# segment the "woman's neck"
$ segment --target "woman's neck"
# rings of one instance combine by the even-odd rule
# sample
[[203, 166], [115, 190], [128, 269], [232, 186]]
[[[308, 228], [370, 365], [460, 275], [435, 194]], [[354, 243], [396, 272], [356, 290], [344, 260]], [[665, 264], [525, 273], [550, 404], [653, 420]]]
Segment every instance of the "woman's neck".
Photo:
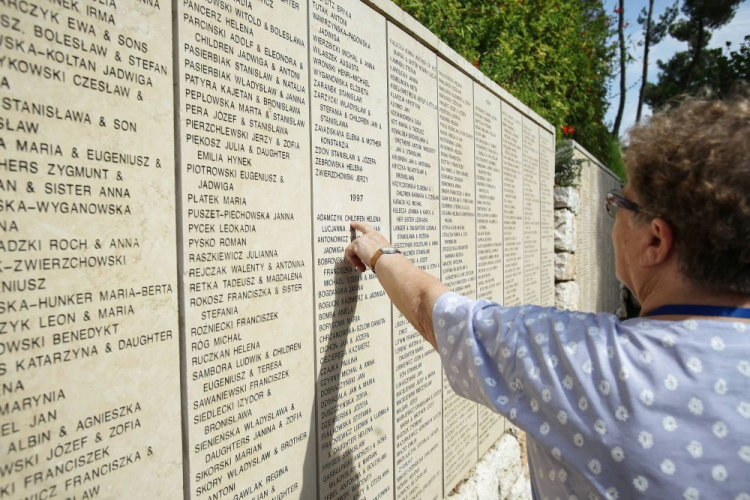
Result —
[[[729, 307], [750, 308], [750, 295], [730, 292], [718, 292], [694, 285], [683, 278], [666, 282], [658, 282], [641, 290], [641, 315], [655, 310], [660, 307], [670, 305], [696, 305]], [[687, 315], [669, 316], [670, 319], [682, 319], [693, 316]], [[662, 319], [667, 319], [667, 316], [658, 316]]]

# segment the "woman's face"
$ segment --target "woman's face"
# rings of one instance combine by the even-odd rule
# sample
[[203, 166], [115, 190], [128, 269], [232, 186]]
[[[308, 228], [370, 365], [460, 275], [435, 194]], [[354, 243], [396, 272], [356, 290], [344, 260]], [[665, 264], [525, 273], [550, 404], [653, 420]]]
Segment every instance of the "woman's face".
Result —
[[[617, 278], [629, 289], [633, 292], [633, 279], [636, 268], [637, 260], [637, 247], [634, 243], [634, 228], [633, 211], [621, 208], [616, 212], [615, 221], [612, 231], [612, 237], [615, 254], [616, 272]], [[623, 192], [626, 199], [638, 203], [637, 197], [633, 191], [626, 185]]]

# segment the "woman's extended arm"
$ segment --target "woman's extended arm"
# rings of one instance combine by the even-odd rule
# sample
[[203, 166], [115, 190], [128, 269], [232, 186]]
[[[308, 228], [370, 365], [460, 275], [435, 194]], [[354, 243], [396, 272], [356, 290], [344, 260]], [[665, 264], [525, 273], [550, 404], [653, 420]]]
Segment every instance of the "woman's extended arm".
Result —
[[[449, 291], [439, 280], [411, 263], [408, 258], [401, 254], [382, 255], [376, 265], [376, 276], [393, 303], [417, 330], [433, 347], [437, 348], [432, 322], [432, 311], [436, 301], [443, 294]], [[373, 228], [364, 223], [352, 222], [350, 227], [362, 232], [362, 236], [353, 241], [345, 250], [346, 257], [359, 271], [364, 272], [369, 265], [373, 256], [379, 249], [390, 245], [387, 239]]]

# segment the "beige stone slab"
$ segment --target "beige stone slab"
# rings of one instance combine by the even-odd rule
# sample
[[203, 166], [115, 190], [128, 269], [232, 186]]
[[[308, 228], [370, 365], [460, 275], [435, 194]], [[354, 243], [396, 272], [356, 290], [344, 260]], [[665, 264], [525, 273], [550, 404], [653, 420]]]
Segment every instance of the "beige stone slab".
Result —
[[604, 218], [606, 215], [603, 209], [604, 190], [603, 183], [604, 177], [603, 173], [600, 169], [595, 168], [594, 196], [592, 209], [595, 216], [594, 240], [595, 244], [595, 254], [596, 256], [594, 269], [596, 274], [595, 283], [596, 292], [594, 298], [597, 312], [606, 310], [606, 293], [603, 293], [606, 285], [604, 281], [605, 275], [606, 257], [604, 245], [605, 229], [605, 222]]
[[[610, 256], [610, 268], [611, 272], [610, 276], [612, 280], [612, 285], [610, 289], [612, 305], [613, 305], [615, 311], [620, 305], [620, 283], [616, 274], [616, 267], [617, 265], [614, 248], [613, 246]], [[619, 189], [623, 186], [618, 178], [610, 177], [610, 183], [609, 188], [610, 190]], [[614, 221], [613, 219], [609, 221], [610, 235], [614, 225]]]
[[[617, 277], [617, 261], [615, 251], [613, 246], [610, 259], [611, 261], [611, 277], [613, 281], [613, 285], [611, 289], [613, 306], [615, 306], [615, 311], [620, 305], [620, 299], [621, 295], [620, 288], [621, 283]], [[618, 189], [622, 188], [622, 184], [619, 178], [612, 178], [611, 181], [610, 189]], [[610, 220], [610, 235], [613, 228], [615, 220]]]
[[524, 236], [523, 219], [523, 196], [524, 192], [522, 159], [523, 155], [522, 139], [523, 131], [523, 119], [520, 112], [505, 102], [502, 102], [502, 147], [503, 197], [504, 305], [521, 305], [524, 299], [523, 262], [523, 240]]
[[591, 219], [592, 215], [591, 196], [591, 163], [585, 160], [582, 166], [579, 187], [581, 202], [581, 208], [576, 219], [578, 229], [576, 251], [578, 255], [576, 280], [579, 285], [580, 294], [579, 305], [580, 310], [586, 312], [593, 312], [594, 307], [591, 301], [592, 293], [593, 267], [591, 231], [592, 225]]
[[[603, 209], [604, 190], [602, 185], [603, 177], [602, 173], [598, 168], [594, 170], [596, 171], [595, 185], [595, 194], [592, 208], [595, 215], [595, 227], [597, 264], [596, 268], [597, 272], [597, 281], [598, 289], [604, 286], [603, 280], [603, 273], [603, 249], [604, 221], [605, 213]], [[597, 306], [597, 310], [601, 310], [603, 303], [601, 295], [596, 293]]]
[[[388, 48], [391, 205], [391, 241], [417, 265], [436, 277], [440, 278], [440, 226], [437, 87], [437, 60], [434, 54], [395, 26], [388, 23]], [[408, 322], [394, 306], [393, 310], [394, 408], [395, 476], [395, 499], [436, 499], [442, 497], [442, 399], [441, 364], [439, 355]]]
[[599, 257], [599, 243], [598, 239], [599, 233], [600, 215], [597, 209], [599, 205], [596, 203], [599, 193], [599, 184], [600, 176], [597, 166], [592, 164], [590, 167], [590, 198], [589, 196], [590, 210], [589, 244], [591, 255], [591, 285], [589, 301], [594, 312], [598, 311], [600, 306], [598, 290], [599, 286], [600, 271], [599, 267], [600, 263]]
[[[586, 298], [585, 287], [588, 282], [588, 269], [586, 261], [586, 253], [584, 247], [586, 239], [586, 215], [588, 212], [588, 205], [584, 197], [587, 196], [586, 189], [586, 180], [588, 171], [584, 163], [581, 167], [581, 174], [577, 182], [578, 195], [580, 200], [580, 206], [576, 215], [575, 221], [576, 227], [576, 249], [575, 253], [576, 265], [576, 271], [575, 278], [579, 290], [578, 309], [582, 311], [586, 311]], [[573, 159], [580, 159], [578, 152], [574, 149], [573, 154]]]
[[554, 160], [555, 138], [553, 134], [539, 127], [540, 176], [541, 226], [541, 304], [547, 306], [554, 306], [555, 300], [554, 253], [554, 197], [555, 169]]
[[580, 256], [580, 266], [577, 267], [577, 273], [576, 280], [579, 284], [580, 295], [579, 304], [579, 308], [585, 312], [590, 312], [592, 308], [589, 301], [589, 291], [591, 283], [591, 258], [589, 245], [590, 217], [591, 210], [590, 201], [590, 188], [589, 184], [590, 172], [589, 163], [583, 163], [581, 171], [581, 175], [579, 183], [579, 188], [581, 200], [581, 209], [576, 220], [578, 227], [576, 251]]
[[602, 311], [607, 312], [613, 312], [612, 296], [611, 292], [614, 284], [612, 278], [612, 270], [610, 258], [612, 254], [612, 248], [611, 239], [606, 238], [611, 235], [610, 218], [604, 209], [604, 201], [606, 194], [609, 190], [609, 181], [606, 175], [602, 171], [601, 186], [601, 201], [599, 205], [599, 211], [601, 212], [602, 220], [600, 239], [601, 250], [603, 259], [602, 274]]
[[[476, 256], [474, 145], [473, 96], [473, 82], [443, 60], [438, 60], [438, 90], [441, 198], [441, 270], [443, 283], [455, 292], [472, 298], [476, 298]], [[451, 388], [447, 378], [443, 375], [444, 475], [444, 494], [449, 493], [477, 460], [477, 405], [456, 395]]]
[[[317, 125], [312, 133], [313, 225], [315, 268], [315, 308], [317, 385], [319, 498], [393, 498], [393, 443], [391, 303], [372, 272], [359, 273], [345, 261], [343, 251], [350, 238], [349, 221], [365, 221], [388, 236], [390, 231], [388, 133], [387, 44], [385, 19], [360, 2], [350, 0], [325, 3], [311, 1], [310, 19], [311, 81], [318, 94], [311, 98], [312, 122]], [[356, 37], [345, 36], [347, 32], [355, 33]]]
[[[608, 264], [607, 271], [607, 292], [608, 300], [607, 311], [611, 312], [615, 312], [620, 305], [619, 294], [620, 296], [620, 287], [615, 274], [615, 251], [612, 242], [612, 231], [615, 221], [611, 217], [607, 216], [606, 221], [607, 227], [606, 232], [611, 238], [604, 238], [607, 243], [607, 260]], [[606, 185], [607, 192], [619, 187], [612, 178], [605, 176], [607, 180]]]
[[501, 152], [501, 104], [498, 98], [479, 85], [474, 83], [474, 112], [476, 191], [477, 260], [477, 296], [502, 303], [503, 299], [503, 221], [502, 214], [503, 204]]
[[[4, 325], [0, 363], [3, 413], [0, 436], [0, 453], [4, 470], [0, 488], [2, 498], [81, 498], [87, 491], [102, 498], [183, 499], [180, 421], [180, 385], [175, 210], [171, 44], [160, 42], [172, 38], [171, 5], [106, 4], [4, 3], [0, 8], [5, 40], [23, 42], [23, 50], [14, 51], [10, 43], [1, 44], [0, 94], [3, 103], [2, 160], [3, 213], [0, 228], [3, 233], [0, 322]], [[117, 72], [128, 72], [149, 85], [120, 79]], [[154, 65], [149, 71], [136, 62], [143, 58]], [[86, 15], [90, 7], [101, 15], [98, 20]], [[40, 55], [25, 53], [32, 45]], [[94, 463], [81, 463], [88, 455]]]
[[603, 312], [613, 312], [619, 307], [619, 286], [614, 272], [615, 266], [614, 251], [611, 240], [611, 234], [614, 221], [604, 210], [604, 201], [607, 192], [619, 187], [619, 182], [613, 178], [607, 169], [598, 167], [595, 168], [598, 178], [597, 194], [595, 199], [594, 208], [597, 215], [597, 271], [598, 275], [597, 290], [597, 310]]
[[594, 164], [589, 164], [589, 206], [588, 229], [589, 240], [587, 242], [589, 255], [590, 271], [590, 281], [588, 291], [587, 289], [589, 306], [592, 312], [598, 312], [598, 281], [599, 277], [597, 239], [598, 233], [597, 229], [598, 223], [598, 214], [596, 201], [598, 193], [598, 170]]
[[[474, 87], [475, 182], [476, 188], [475, 201], [476, 205], [477, 297], [488, 299], [499, 303], [503, 303], [502, 184], [501, 153], [501, 106], [499, 98], [475, 82]], [[485, 407], [478, 406], [478, 456], [483, 456], [502, 434], [505, 428], [504, 420], [500, 415]]]
[[[181, 145], [182, 239], [186, 354], [188, 455], [191, 499], [213, 494], [262, 496], [285, 491], [298, 498], [315, 498], [314, 376], [313, 271], [310, 218], [311, 213], [309, 96], [306, 40], [307, 3], [274, 2], [232, 6], [231, 12], [207, 3], [201, 12], [179, 3], [176, 13], [178, 21], [179, 140]], [[277, 36], [279, 28], [285, 30], [294, 41]], [[215, 14], [221, 12], [222, 22], [217, 24]], [[207, 26], [221, 26], [215, 32]]]
[[522, 144], [523, 150], [523, 212], [524, 242], [523, 246], [524, 290], [524, 303], [539, 305], [541, 301], [541, 218], [539, 137], [538, 126], [530, 119], [524, 116]]
[[580, 184], [582, 210], [578, 217], [578, 242], [581, 247], [578, 251], [580, 257], [577, 274], [581, 293], [581, 309], [590, 312], [613, 312], [619, 305], [619, 284], [614, 274], [615, 262], [614, 252], [611, 245], [611, 229], [614, 221], [604, 211], [604, 197], [608, 191], [622, 186], [618, 177], [610, 170], [581, 146], [574, 142], [575, 157], [585, 161]]

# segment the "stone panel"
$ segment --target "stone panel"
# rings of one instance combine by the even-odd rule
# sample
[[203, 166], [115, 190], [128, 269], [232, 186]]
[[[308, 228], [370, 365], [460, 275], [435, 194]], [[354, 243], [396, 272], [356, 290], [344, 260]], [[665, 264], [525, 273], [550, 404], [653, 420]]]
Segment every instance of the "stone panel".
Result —
[[310, 2], [311, 116], [315, 126], [312, 133], [313, 225], [315, 269], [315, 289], [318, 440], [319, 498], [393, 498], [393, 450], [391, 304], [373, 272], [360, 273], [345, 260], [343, 253], [350, 237], [349, 223], [354, 220], [365, 222], [390, 236], [389, 200], [388, 114], [386, 20], [361, 2]]
[[548, 306], [554, 306], [555, 302], [554, 221], [554, 187], [555, 167], [554, 163], [555, 153], [555, 138], [553, 133], [540, 127], [539, 132], [540, 172], [540, 199], [541, 233], [541, 305]]
[[523, 214], [523, 168], [522, 159], [523, 153], [522, 144], [523, 122], [521, 114], [510, 105], [503, 103], [502, 110], [502, 131], [503, 201], [504, 299], [504, 304], [510, 306], [519, 305], [524, 301], [523, 282]]
[[541, 304], [541, 221], [540, 186], [539, 126], [528, 117], [524, 116], [522, 141], [523, 149], [523, 239], [523, 257], [524, 303], [537, 305]]
[[475, 82], [474, 87], [474, 120], [475, 142], [477, 254], [477, 296], [501, 303], [503, 299], [503, 283], [502, 279], [503, 263], [502, 177], [501, 156], [501, 108], [500, 99]]
[[[613, 284], [612, 287], [611, 296], [612, 304], [616, 304], [615, 311], [621, 302], [621, 284], [617, 276], [617, 263], [615, 251], [613, 246], [611, 256], [611, 262], [610, 271]], [[620, 179], [612, 176], [610, 189], [618, 189], [622, 188], [622, 183]], [[615, 220], [610, 220], [610, 236], [614, 225]]]
[[[591, 206], [590, 201], [590, 185], [589, 180], [591, 176], [591, 170], [589, 162], [584, 162], [582, 166], [578, 189], [579, 189], [581, 206], [576, 217], [576, 280], [579, 290], [579, 299], [578, 306], [579, 310], [590, 313], [593, 309], [589, 301], [588, 293], [592, 277], [591, 266], [592, 263], [589, 249], [590, 239], [589, 239]], [[577, 150], [575, 158], [585, 159]]]
[[[453, 291], [472, 298], [476, 298], [475, 201], [473, 91], [471, 80], [443, 61], [438, 59], [438, 97], [439, 119], [441, 202], [441, 270], [443, 283]], [[463, 477], [477, 459], [477, 404], [457, 396], [450, 386], [447, 377], [443, 374], [444, 476], [444, 493], [448, 493]]]
[[[440, 222], [437, 105], [437, 60], [435, 54], [416, 42], [397, 27], [389, 23], [388, 28], [391, 208], [391, 226], [392, 242], [419, 267], [439, 278], [440, 274]], [[437, 353], [408, 322], [394, 306], [393, 310], [394, 402], [395, 475], [395, 499], [436, 499], [442, 497], [442, 395], [441, 362]]]
[[[192, 499], [208, 494], [264, 496], [280, 492], [314, 499], [316, 486], [305, 479], [315, 475], [315, 437], [309, 428], [313, 419], [314, 330], [312, 320], [313, 268], [310, 219], [310, 141], [307, 53], [307, 3], [200, 4], [187, 2], [178, 5], [179, 89], [179, 138], [181, 145], [182, 236], [187, 392], [188, 465]], [[277, 36], [280, 26], [290, 35], [287, 39]]]
[[[476, 204], [477, 296], [500, 303], [503, 302], [502, 188], [501, 149], [501, 104], [499, 98], [475, 82], [474, 87], [474, 111]], [[478, 456], [483, 456], [502, 434], [505, 428], [504, 419], [495, 412], [483, 406], [478, 407]]]
[[607, 213], [604, 207], [606, 192], [619, 187], [619, 183], [609, 171], [597, 164], [592, 164], [592, 168], [597, 177], [596, 191], [592, 208], [596, 218], [596, 225], [594, 237], [596, 238], [596, 253], [597, 257], [595, 270], [597, 274], [595, 285], [597, 291], [596, 296], [596, 310], [604, 312], [614, 312], [619, 305], [619, 287], [614, 272], [615, 267], [614, 254], [611, 239], [611, 232], [614, 221]]
[[602, 268], [604, 259], [603, 258], [601, 237], [603, 232], [603, 207], [598, 200], [603, 199], [602, 188], [602, 172], [597, 166], [592, 164], [591, 167], [591, 196], [590, 200], [591, 206], [591, 221], [592, 225], [590, 237], [594, 236], [591, 243], [593, 259], [594, 263], [593, 268], [592, 290], [589, 299], [594, 311], [601, 311], [604, 304], [603, 299], [604, 294], [596, 293], [603, 284], [603, 275]]
[[[616, 308], [621, 304], [621, 284], [617, 276], [617, 262], [614, 248], [613, 246], [611, 256], [611, 268], [610, 266], [611, 277], [613, 281], [613, 290], [611, 291], [612, 297], [612, 304], [617, 304]], [[613, 175], [612, 176], [610, 189], [621, 189], [623, 186], [621, 180]], [[615, 220], [610, 220], [610, 236], [614, 225]]]
[[576, 278], [580, 288], [580, 310], [588, 312], [614, 312], [619, 306], [619, 283], [615, 275], [615, 257], [611, 242], [611, 232], [614, 221], [606, 212], [604, 208], [605, 195], [609, 190], [621, 187], [619, 179], [578, 144], [574, 143], [575, 158], [584, 160], [579, 188], [580, 200], [580, 208], [577, 215]]
[[6, 2], [0, 8], [3, 36], [0, 67], [1, 130], [0, 187], [2, 191], [0, 309], [0, 356], [1, 396], [0, 451], [2, 466], [0, 497], [22, 499], [101, 497], [182, 499], [178, 306], [176, 248], [171, 45], [171, 16], [170, 5], [131, 4], [124, 8], [112, 2], [57, 2], [44, 3]]
[[588, 193], [587, 198], [588, 208], [586, 222], [586, 238], [585, 243], [586, 258], [589, 278], [585, 288], [585, 299], [588, 312], [596, 312], [597, 308], [598, 270], [597, 270], [596, 243], [595, 239], [597, 223], [597, 216], [595, 204], [596, 194], [597, 168], [591, 161], [586, 164], [588, 168], [587, 183], [586, 189]]

